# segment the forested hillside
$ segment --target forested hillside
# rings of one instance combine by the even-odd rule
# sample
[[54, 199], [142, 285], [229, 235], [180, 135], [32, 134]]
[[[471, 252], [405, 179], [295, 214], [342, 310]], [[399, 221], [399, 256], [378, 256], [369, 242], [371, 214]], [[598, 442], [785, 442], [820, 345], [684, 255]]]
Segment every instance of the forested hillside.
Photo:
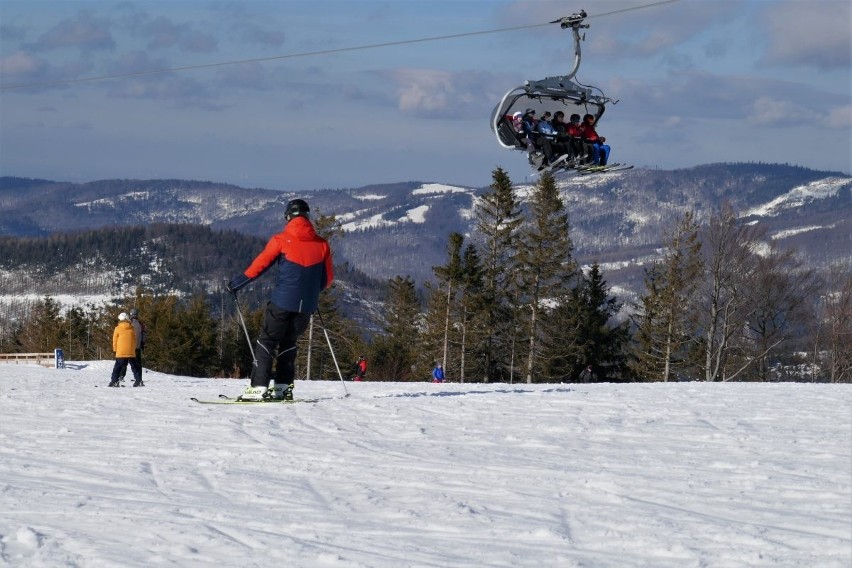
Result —
[[[729, 202], [738, 216], [767, 227], [771, 238], [799, 248], [815, 264], [826, 266], [838, 258], [848, 258], [852, 245], [852, 178], [846, 175], [778, 164], [712, 164], [681, 170], [640, 170], [591, 176], [559, 177], [555, 181], [568, 210], [577, 261], [586, 265], [596, 261], [612, 270], [609, 275], [614, 284], [636, 291], [641, 285], [642, 267], [660, 246], [662, 233], [688, 211], [695, 211], [698, 222], [704, 224], [721, 205]], [[108, 180], [79, 184], [0, 177], [0, 235], [30, 236], [114, 226], [133, 226], [161, 222], [199, 224], [266, 238], [281, 227], [283, 203], [297, 195], [286, 191], [242, 188], [213, 182], [181, 180]], [[399, 274], [423, 282], [433, 277], [431, 267], [441, 262], [444, 240], [451, 231], [473, 236], [473, 209], [485, 190], [414, 181], [343, 189], [325, 189], [298, 195], [309, 200], [313, 211], [338, 218], [347, 237], [336, 244], [336, 258], [383, 282]], [[512, 180], [519, 194], [519, 206], [524, 207], [533, 184], [526, 180]]]
[[[642, 171], [569, 179], [544, 176], [534, 184], [515, 184], [500, 168], [493, 172], [493, 185], [480, 190], [414, 182], [347, 190], [326, 190], [311, 197], [313, 219], [332, 242], [339, 278], [322, 303], [332, 332], [347, 356], [367, 352], [373, 378], [417, 381], [438, 360], [456, 381], [573, 381], [584, 366], [594, 365], [597, 380], [768, 380], [797, 379], [847, 381], [852, 377], [852, 277], [850, 271], [852, 188], [849, 177], [783, 166], [745, 164], [708, 166], [684, 172]], [[195, 218], [205, 226], [154, 223], [16, 239], [8, 237], [0, 242], [3, 314], [0, 341], [14, 350], [50, 345], [49, 335], [27, 337], [29, 330], [56, 327], [69, 330], [66, 344], [83, 344], [79, 312], [67, 311], [71, 307], [109, 303], [84, 315], [90, 329], [110, 326], [118, 307], [150, 301], [153, 313], [165, 312], [161, 349], [163, 369], [190, 359], [173, 351], [166, 335], [184, 329], [183, 346], [201, 341], [173, 321], [205, 315], [204, 326], [217, 329], [217, 362], [207, 357], [195, 373], [228, 373], [247, 364], [231, 312], [234, 302], [220, 291], [224, 281], [243, 269], [281, 225], [282, 194], [188, 182], [120, 182], [115, 187], [107, 182], [65, 189], [87, 199], [70, 205], [91, 211], [90, 222], [101, 223], [132, 200], [135, 219], [175, 218], [162, 199], [180, 202], [180, 215]], [[265, 302], [271, 278], [254, 283], [240, 298], [251, 311]], [[217, 206], [241, 192], [253, 205], [242, 211]], [[37, 193], [52, 184], [23, 180], [23, 191]], [[14, 203], [12, 183], [5, 186], [2, 198]], [[299, 367], [305, 374], [312, 368], [316, 352]], [[327, 378], [328, 357], [316, 361]], [[243, 231], [219, 229], [222, 225], [243, 226]]]
[[200, 288], [213, 288], [242, 269], [264, 246], [265, 240], [233, 231], [214, 230], [206, 226], [158, 223], [145, 226], [125, 226], [70, 233], [60, 233], [48, 237], [34, 238], [0, 237], [0, 287], [5, 295], [87, 295], [120, 296], [139, 286], [155, 288], [163, 293], [189, 293]]

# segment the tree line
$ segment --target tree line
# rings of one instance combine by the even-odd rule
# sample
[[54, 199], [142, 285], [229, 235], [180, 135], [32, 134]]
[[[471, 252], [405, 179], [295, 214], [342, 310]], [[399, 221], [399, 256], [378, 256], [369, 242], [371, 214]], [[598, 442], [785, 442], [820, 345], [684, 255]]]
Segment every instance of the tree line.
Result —
[[499, 168], [493, 172], [493, 182], [476, 207], [476, 232], [467, 239], [458, 233], [449, 234], [445, 264], [434, 267], [435, 281], [426, 284], [426, 301], [420, 301], [411, 278], [396, 277], [390, 281], [383, 331], [371, 343], [373, 369], [383, 376], [422, 381], [432, 364], [441, 362], [448, 376], [457, 381], [546, 382], [577, 381], [581, 370], [591, 364], [597, 381], [763, 381], [792, 380], [852, 382], [852, 272], [848, 263], [833, 265], [825, 275], [808, 268], [792, 249], [781, 249], [759, 226], [741, 223], [732, 207], [724, 203], [704, 227], [698, 225], [695, 212], [686, 213], [664, 236], [659, 258], [645, 270], [644, 292], [626, 307], [606, 283], [599, 264], [582, 271], [574, 259], [570, 219], [552, 176], [543, 175], [533, 188], [524, 211], [507, 174]]
[[[369, 360], [368, 380], [426, 381], [434, 364], [441, 362], [449, 379], [462, 382], [576, 382], [581, 370], [591, 364], [597, 381], [757, 381], [796, 380], [852, 382], [852, 273], [848, 264], [835, 266], [825, 275], [806, 267], [793, 250], [782, 249], [757, 226], [742, 224], [731, 207], [723, 204], [703, 227], [698, 225], [695, 213], [688, 213], [664, 235], [660, 257], [645, 270], [644, 292], [626, 307], [607, 284], [599, 264], [583, 269], [574, 260], [570, 218], [552, 175], [542, 175], [523, 206], [508, 175], [500, 167], [492, 173], [492, 183], [477, 202], [473, 235], [448, 234], [444, 264], [433, 267], [434, 279], [419, 286], [409, 275], [390, 278], [374, 334], [348, 317], [342, 307], [347, 292], [341, 281], [321, 296], [320, 314], [299, 342], [298, 378], [337, 379], [338, 366], [345, 377], [359, 354]], [[63, 312], [56, 301], [47, 296], [0, 339], [0, 351], [49, 351], [61, 345], [71, 360], [111, 358], [111, 336], [118, 312], [137, 308], [148, 330], [144, 366], [180, 376], [247, 377], [253, 362], [246, 331], [253, 342], [262, 322], [262, 306], [240, 297], [246, 329], [233, 309], [233, 299], [222, 290], [181, 296], [138, 287], [135, 294], [110, 305], [69, 308]], [[317, 217], [317, 231], [333, 243], [344, 237], [336, 217]], [[329, 351], [326, 332], [335, 350]]]

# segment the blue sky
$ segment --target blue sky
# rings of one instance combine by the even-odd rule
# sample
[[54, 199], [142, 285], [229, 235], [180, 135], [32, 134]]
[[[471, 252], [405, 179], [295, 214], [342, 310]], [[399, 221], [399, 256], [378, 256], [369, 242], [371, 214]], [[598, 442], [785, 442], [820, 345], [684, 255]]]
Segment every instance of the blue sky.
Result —
[[646, 4], [653, 0], [536, 1], [438, 0], [259, 1], [203, 0], [153, 1], [78, 1], [0, 0], [0, 174], [71, 181], [117, 178], [187, 178], [282, 190], [354, 187], [374, 183], [417, 180], [476, 186], [489, 185], [493, 168], [501, 166], [519, 183], [529, 172], [524, 154], [499, 148], [488, 125], [490, 113], [505, 92], [527, 80], [568, 73], [574, 56], [570, 33], [556, 25], [415, 44], [87, 82], [44, 85], [57, 81], [209, 64], [539, 24], [584, 8], [590, 16], [578, 79], [601, 88], [619, 104], [609, 106], [598, 130], [613, 146], [612, 160], [668, 170], [715, 162], [760, 161], [847, 172], [852, 171], [852, 80], [850, 73], [852, 15], [849, 0], [690, 0], [607, 16], [594, 16]]

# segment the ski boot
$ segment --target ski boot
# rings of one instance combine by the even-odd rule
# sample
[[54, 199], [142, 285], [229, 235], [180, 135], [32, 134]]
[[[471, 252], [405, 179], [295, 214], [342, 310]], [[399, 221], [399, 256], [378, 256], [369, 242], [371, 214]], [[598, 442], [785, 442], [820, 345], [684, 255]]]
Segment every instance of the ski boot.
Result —
[[269, 399], [278, 400], [293, 401], [293, 384], [275, 384], [275, 386], [266, 393]]
[[245, 390], [236, 400], [243, 401], [261, 401], [267, 398], [267, 394], [268, 388], [262, 386], [258, 387], [249, 386]]

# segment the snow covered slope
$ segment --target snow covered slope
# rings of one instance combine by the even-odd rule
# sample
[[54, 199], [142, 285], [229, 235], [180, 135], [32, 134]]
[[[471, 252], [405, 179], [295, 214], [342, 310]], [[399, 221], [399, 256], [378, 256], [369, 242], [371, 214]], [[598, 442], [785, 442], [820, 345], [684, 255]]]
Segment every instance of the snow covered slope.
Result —
[[197, 405], [188, 398], [240, 392], [245, 381], [184, 378], [145, 372], [146, 388], [106, 389], [111, 362], [90, 362], [59, 371], [21, 365], [0, 365], [0, 564], [12, 566], [182, 567], [211, 566], [374, 567], [723, 567], [766, 566], [842, 568], [852, 563], [852, 392], [847, 385], [777, 384], [473, 385], [414, 383], [348, 383], [349, 399], [339, 382], [299, 382], [297, 394], [324, 399], [320, 403], [242, 407]]

